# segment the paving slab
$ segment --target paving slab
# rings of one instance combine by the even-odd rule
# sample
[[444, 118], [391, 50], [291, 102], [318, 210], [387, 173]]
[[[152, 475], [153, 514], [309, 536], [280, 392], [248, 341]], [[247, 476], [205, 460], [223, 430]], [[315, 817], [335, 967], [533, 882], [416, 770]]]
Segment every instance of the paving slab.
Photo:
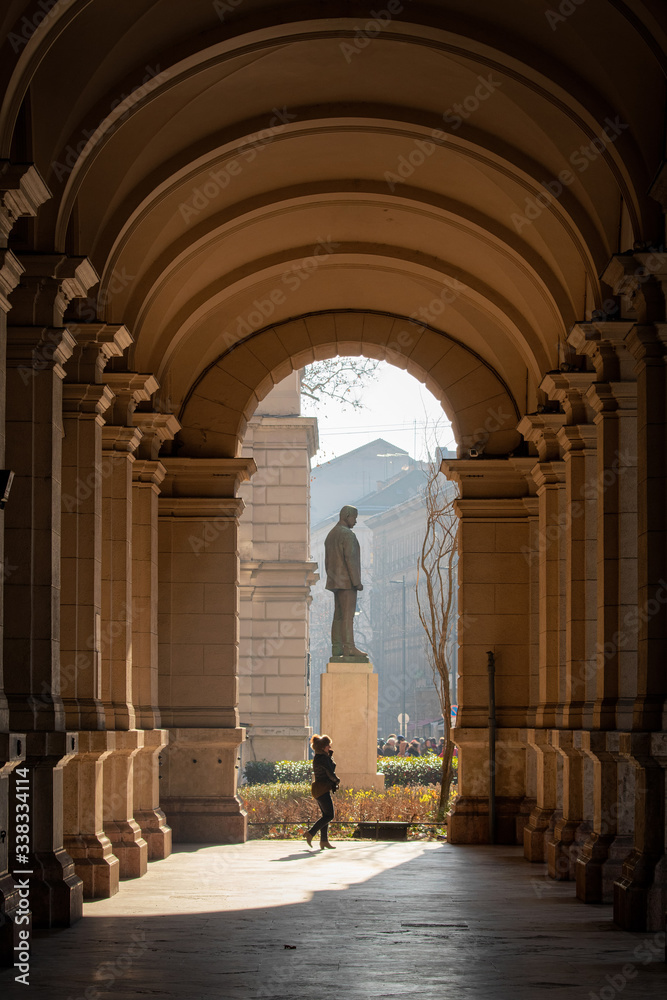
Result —
[[548, 880], [542, 866], [525, 863], [519, 847], [453, 846], [426, 842], [392, 843], [339, 842], [334, 852], [309, 851], [302, 842], [256, 841], [241, 846], [179, 846], [167, 860], [152, 863], [144, 878], [123, 882], [116, 897], [85, 903], [84, 919], [67, 930], [35, 933], [29, 988], [15, 982], [12, 970], [0, 971], [0, 998], [48, 997], [52, 1000], [129, 1000], [152, 997], [197, 1000], [369, 1000], [419, 996], [426, 1000], [602, 1000], [666, 1000], [665, 934], [630, 934], [613, 927], [611, 907], [585, 905], [575, 900], [573, 884]]

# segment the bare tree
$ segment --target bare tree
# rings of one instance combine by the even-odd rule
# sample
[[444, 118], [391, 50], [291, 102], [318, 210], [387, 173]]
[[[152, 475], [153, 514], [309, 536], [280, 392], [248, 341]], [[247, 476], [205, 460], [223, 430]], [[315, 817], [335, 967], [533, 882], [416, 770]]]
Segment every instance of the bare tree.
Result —
[[454, 744], [451, 739], [451, 719], [452, 701], [450, 680], [456, 631], [456, 608], [455, 573], [457, 554], [458, 518], [454, 510], [456, 489], [440, 474], [438, 460], [430, 462], [424, 494], [427, 518], [425, 534], [419, 558], [416, 591], [419, 616], [427, 638], [427, 651], [444, 721], [444, 743], [442, 763], [442, 778], [438, 816], [441, 820], [447, 811], [451, 781]]
[[376, 370], [380, 362], [361, 357], [337, 357], [315, 362], [303, 369], [301, 383], [301, 394], [318, 402], [323, 398], [332, 398], [358, 409], [364, 407], [358, 394], [368, 383], [376, 378]]

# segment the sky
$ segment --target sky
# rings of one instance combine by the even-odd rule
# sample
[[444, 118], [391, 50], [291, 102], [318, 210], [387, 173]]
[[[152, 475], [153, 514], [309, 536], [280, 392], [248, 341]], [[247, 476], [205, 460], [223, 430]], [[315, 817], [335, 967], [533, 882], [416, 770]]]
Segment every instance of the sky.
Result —
[[438, 426], [437, 443], [444, 448], [454, 448], [455, 444], [450, 425], [439, 403], [424, 385], [406, 372], [385, 362], [379, 362], [375, 380], [367, 385], [360, 397], [364, 407], [360, 410], [333, 400], [319, 403], [303, 398], [302, 413], [306, 416], [318, 416], [320, 449], [313, 460], [313, 466], [348, 452], [380, 437], [405, 450], [413, 457], [426, 461], [429, 440], [432, 451], [435, 440], [434, 427]]

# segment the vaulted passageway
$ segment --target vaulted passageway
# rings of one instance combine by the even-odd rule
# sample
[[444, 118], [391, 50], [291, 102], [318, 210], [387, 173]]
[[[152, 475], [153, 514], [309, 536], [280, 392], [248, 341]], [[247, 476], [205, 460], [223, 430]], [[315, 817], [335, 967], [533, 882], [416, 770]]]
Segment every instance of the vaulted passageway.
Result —
[[68, 925], [81, 915], [82, 897], [108, 896], [171, 851], [171, 841], [243, 842], [247, 823], [236, 794], [236, 757], [244, 735], [238, 716], [239, 489], [257, 466], [240, 448], [248, 421], [272, 386], [314, 358], [364, 354], [404, 367], [434, 391], [455, 426], [460, 452], [442, 471], [460, 487], [459, 704], [460, 792], [449, 826], [454, 843], [488, 840], [488, 717], [486, 652], [493, 649], [498, 667], [497, 833], [587, 902], [613, 901], [615, 918], [626, 929], [664, 929], [667, 892], [665, 849], [667, 573], [665, 478], [665, 86], [667, 22], [661, 5], [645, 0], [587, 0], [567, 13], [534, 3], [458, 2], [396, 4], [374, 14], [360, 4], [151, 0], [40, 2], [12, 0], [2, 15], [0, 135], [0, 464], [16, 475], [3, 520], [4, 626], [0, 724], [0, 906], [7, 917], [0, 940], [6, 961], [18, 930], [16, 768], [25, 763], [37, 808], [29, 836], [32, 910], [36, 926]]

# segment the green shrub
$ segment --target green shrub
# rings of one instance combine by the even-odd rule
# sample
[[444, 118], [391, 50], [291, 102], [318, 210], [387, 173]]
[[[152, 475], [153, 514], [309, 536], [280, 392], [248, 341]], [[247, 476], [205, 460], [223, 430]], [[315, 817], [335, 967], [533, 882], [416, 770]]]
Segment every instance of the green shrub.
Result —
[[306, 782], [310, 784], [313, 780], [313, 775], [312, 762], [308, 760], [306, 761], [280, 761], [275, 763], [275, 781], [279, 783], [289, 783], [296, 784]]
[[245, 780], [248, 785], [268, 784], [276, 781], [275, 771], [276, 763], [264, 760], [247, 761], [244, 770]]
[[378, 758], [377, 767], [379, 773], [385, 774], [385, 787], [416, 785], [426, 785], [439, 784], [442, 776], [442, 760], [432, 753], [421, 757], [394, 757]]
[[247, 785], [262, 785], [276, 783], [285, 783], [296, 784], [306, 782], [310, 783], [313, 779], [312, 765], [311, 761], [282, 761], [274, 762], [263, 760], [247, 762], [244, 769], [245, 780]]

